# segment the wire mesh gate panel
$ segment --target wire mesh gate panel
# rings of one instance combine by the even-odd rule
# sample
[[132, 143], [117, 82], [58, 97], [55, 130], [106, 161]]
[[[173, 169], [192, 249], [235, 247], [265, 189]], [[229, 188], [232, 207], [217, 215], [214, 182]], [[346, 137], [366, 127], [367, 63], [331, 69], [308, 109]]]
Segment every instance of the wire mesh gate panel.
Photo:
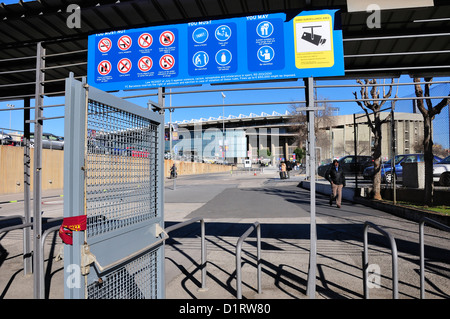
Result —
[[107, 298], [111, 299], [160, 298], [164, 296], [164, 235], [160, 232], [163, 228], [163, 179], [164, 163], [162, 154], [164, 122], [163, 115], [153, 112], [69, 78], [66, 83], [65, 145], [64, 164], [64, 217], [86, 216], [86, 231], [73, 231], [73, 245], [65, 245], [64, 255], [65, 263], [65, 298]]

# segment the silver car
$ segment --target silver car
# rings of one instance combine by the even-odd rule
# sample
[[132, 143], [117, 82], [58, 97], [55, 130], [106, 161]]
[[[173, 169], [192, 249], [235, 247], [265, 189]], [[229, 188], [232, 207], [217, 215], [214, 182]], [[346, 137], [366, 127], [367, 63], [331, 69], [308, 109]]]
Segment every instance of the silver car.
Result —
[[[42, 146], [44, 149], [48, 149], [63, 150], [64, 148], [64, 139], [51, 133], [43, 133], [42, 136]], [[34, 133], [30, 133], [30, 147], [34, 149]], [[23, 141], [23, 137], [22, 135], [22, 139]]]
[[450, 186], [450, 156], [448, 156], [439, 162], [433, 165], [433, 180], [434, 182], [438, 182], [442, 186]]
[[14, 143], [11, 135], [4, 133], [0, 132], [0, 145], [14, 145]]

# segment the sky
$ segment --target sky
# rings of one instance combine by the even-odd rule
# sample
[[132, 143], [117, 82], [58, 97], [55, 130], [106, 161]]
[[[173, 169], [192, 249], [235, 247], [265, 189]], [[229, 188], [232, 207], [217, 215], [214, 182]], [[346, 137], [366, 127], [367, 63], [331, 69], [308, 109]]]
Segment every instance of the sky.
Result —
[[[166, 98], [166, 106], [174, 106], [219, 105], [219, 107], [198, 107], [183, 109], [176, 109], [172, 114], [172, 121], [179, 121], [222, 116], [224, 110], [225, 117], [231, 115], [237, 116], [241, 114], [248, 115], [252, 113], [259, 114], [263, 112], [271, 114], [275, 111], [282, 114], [293, 109], [291, 103], [304, 100], [304, 89], [299, 88], [274, 90], [269, 88], [278, 87], [296, 87], [305, 85], [301, 79], [293, 82], [272, 82], [268, 83], [224, 85], [218, 86], [205, 85], [197, 87], [172, 87], [172, 92], [196, 91], [201, 90], [219, 90], [218, 92], [204, 93], [176, 94]], [[353, 92], [359, 92], [359, 87], [355, 80], [322, 81], [318, 78], [317, 85], [351, 84], [356, 86], [348, 88], [317, 88], [316, 93], [319, 100], [330, 100], [353, 99]], [[18, 110], [0, 112], [0, 128], [7, 130], [23, 130], [23, 110]], [[435, 120], [435, 136], [442, 132], [442, 144], [448, 147], [448, 112], [446, 107], [441, 114]], [[354, 102], [330, 102], [331, 106], [339, 108], [338, 115], [353, 114], [353, 113], [362, 114], [361, 108]], [[64, 136], [64, 119], [55, 119], [44, 121], [44, 131]], [[398, 93], [394, 85], [392, 97], [397, 93], [399, 97], [414, 96], [414, 90], [412, 86], [399, 86]], [[64, 115], [64, 107], [44, 108], [44, 117], [56, 117]], [[396, 111], [403, 112], [412, 112], [412, 103], [408, 101], [401, 101], [396, 104]], [[229, 104], [250, 103], [263, 103], [266, 102], [288, 102], [288, 104], [278, 105], [232, 106], [225, 106]], [[142, 107], [147, 107], [148, 100], [157, 101], [157, 97], [145, 97], [128, 100]], [[114, 94], [118, 96], [125, 96], [156, 93], [156, 90], [152, 90], [120, 92]], [[64, 97], [45, 97], [44, 105], [64, 104]], [[17, 108], [23, 107], [23, 101], [0, 101], [0, 109], [7, 109], [9, 104], [13, 104]], [[224, 91], [230, 89], [255, 88], [268, 88], [266, 90]], [[407, 76], [400, 77], [401, 83], [411, 83], [412, 79]], [[169, 112], [166, 112], [166, 123], [169, 123]], [[389, 103], [385, 103], [385, 107], [390, 107]], [[34, 99], [30, 103], [34, 107]], [[33, 109], [30, 116], [34, 117]], [[224, 100], [221, 92], [225, 94]], [[384, 80], [378, 80], [379, 84]], [[221, 104], [225, 104], [224, 109]], [[386, 83], [390, 82], [389, 78]]]
[[[301, 79], [296, 81], [249, 84], [243, 83], [232, 85], [205, 85], [198, 87], [187, 87], [172, 88], [173, 92], [205, 90], [219, 90], [218, 92], [206, 93], [174, 94], [171, 99], [167, 97], [165, 106], [173, 106], [220, 105], [225, 104], [224, 112], [226, 117], [230, 115], [238, 116], [242, 114], [247, 115], [251, 113], [259, 114], [263, 112], [271, 114], [275, 111], [279, 113], [284, 113], [288, 110], [292, 110], [291, 102], [304, 100], [304, 89], [261, 90], [247, 91], [223, 91], [230, 89], [255, 87], [262, 88], [303, 86], [305, 82]], [[323, 81], [318, 78], [317, 85], [340, 84], [350, 84], [356, 86], [348, 88], [319, 88], [315, 92], [319, 100], [354, 99], [353, 92], [360, 90], [355, 80]], [[179, 121], [222, 116], [224, 108], [218, 107], [176, 109], [172, 114], [172, 121]], [[23, 110], [14, 110], [12, 111], [0, 111], [0, 130], [23, 131]], [[448, 107], [446, 107], [441, 114], [435, 118], [435, 140], [448, 148]], [[331, 102], [331, 106], [339, 108], [338, 115], [351, 114], [355, 113], [362, 114], [361, 108], [354, 102]], [[44, 121], [44, 131], [64, 136], [64, 119], [59, 119]], [[414, 86], [404, 86], [394, 87], [393, 97], [397, 93], [399, 97], [414, 96]], [[64, 115], [64, 107], [44, 108], [44, 117], [56, 117]], [[409, 101], [397, 102], [396, 110], [402, 112], [412, 112], [412, 103]], [[232, 106], [225, 106], [229, 104], [277, 102], [288, 102], [288, 104], [278, 105]], [[0, 109], [8, 109], [8, 105], [18, 108], [23, 107], [23, 101], [0, 101]], [[158, 101], [156, 97], [147, 97], [143, 98], [130, 99], [130, 101], [143, 107], [147, 107], [148, 100]], [[64, 103], [64, 97], [49, 98], [45, 97], [43, 105], [51, 105]], [[122, 92], [114, 93], [119, 96], [134, 95], [157, 92], [154, 90], [144, 90], [146, 91]], [[411, 83], [412, 79], [408, 76], [401, 76], [400, 83]], [[18, 3], [18, 0], [3, 0], [4, 4]], [[166, 123], [169, 122], [169, 112], [166, 112]], [[448, 95], [448, 89], [446, 93], [440, 91], [440, 95]], [[223, 100], [221, 90], [226, 95]], [[34, 110], [30, 115], [34, 118]], [[30, 105], [34, 106], [33, 99]], [[386, 83], [390, 82], [389, 78]], [[386, 107], [390, 106], [386, 103]]]

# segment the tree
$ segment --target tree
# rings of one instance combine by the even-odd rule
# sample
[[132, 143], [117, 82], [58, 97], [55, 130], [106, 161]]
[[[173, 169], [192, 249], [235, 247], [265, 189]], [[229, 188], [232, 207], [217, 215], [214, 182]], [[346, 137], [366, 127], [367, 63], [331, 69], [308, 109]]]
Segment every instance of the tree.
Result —
[[[385, 88], [383, 85], [383, 99], [380, 100], [380, 91], [375, 88], [377, 83], [376, 79], [371, 80], [365, 79], [365, 83], [358, 79], [357, 81], [361, 86], [360, 93], [362, 102], [359, 100], [357, 92], [353, 93], [357, 103], [362, 109], [365, 112], [368, 123], [374, 138], [374, 147], [372, 156], [374, 163], [373, 195], [373, 199], [381, 200], [381, 151], [382, 133], [381, 128], [383, 123], [387, 122], [388, 118], [381, 120], [380, 115], [381, 108], [385, 103], [387, 98], [391, 96], [394, 79], [392, 79], [391, 84], [387, 93], [385, 92]], [[373, 119], [370, 117], [369, 111], [372, 111]], [[368, 88], [372, 84], [372, 88], [370, 91], [370, 96]]]
[[428, 78], [424, 78], [425, 84], [425, 91], [422, 90], [420, 78], [414, 78], [416, 97], [420, 98], [427, 97], [427, 99], [417, 99], [417, 106], [421, 113], [424, 119], [424, 135], [423, 144], [425, 168], [425, 205], [433, 205], [434, 186], [433, 181], [433, 139], [432, 122], [436, 115], [440, 113], [442, 109], [450, 103], [450, 96], [441, 100], [437, 105], [433, 106], [430, 98], [430, 88], [432, 84], [432, 77]]
[[297, 147], [294, 151], [293, 153], [296, 155], [296, 160], [297, 162], [301, 162], [301, 161], [305, 156], [306, 158], [306, 150], [303, 148], [301, 148]]
[[[332, 127], [334, 125], [333, 112], [333, 107], [324, 99], [325, 101], [317, 104], [324, 109], [315, 111], [315, 129], [316, 143], [317, 147], [321, 147], [322, 149], [326, 149], [330, 148], [330, 139], [324, 134], [320, 134], [320, 130], [324, 128]], [[295, 143], [300, 149], [304, 148], [304, 142], [308, 139], [307, 126], [307, 116], [305, 110], [298, 111], [297, 108], [306, 108], [306, 104], [294, 104], [290, 106], [291, 112], [294, 116], [290, 122], [291, 125], [288, 130], [296, 135]]]

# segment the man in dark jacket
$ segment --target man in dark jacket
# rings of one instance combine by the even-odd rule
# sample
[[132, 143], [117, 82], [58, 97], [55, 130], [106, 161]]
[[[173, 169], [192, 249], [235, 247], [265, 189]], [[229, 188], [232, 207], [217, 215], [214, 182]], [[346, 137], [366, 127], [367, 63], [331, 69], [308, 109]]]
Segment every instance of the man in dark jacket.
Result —
[[332, 193], [330, 196], [329, 204], [332, 205], [332, 202], [335, 198], [338, 209], [341, 207], [342, 189], [346, 184], [344, 172], [342, 168], [340, 167], [339, 162], [335, 159], [330, 167], [325, 174], [325, 178], [331, 183], [331, 187]]

